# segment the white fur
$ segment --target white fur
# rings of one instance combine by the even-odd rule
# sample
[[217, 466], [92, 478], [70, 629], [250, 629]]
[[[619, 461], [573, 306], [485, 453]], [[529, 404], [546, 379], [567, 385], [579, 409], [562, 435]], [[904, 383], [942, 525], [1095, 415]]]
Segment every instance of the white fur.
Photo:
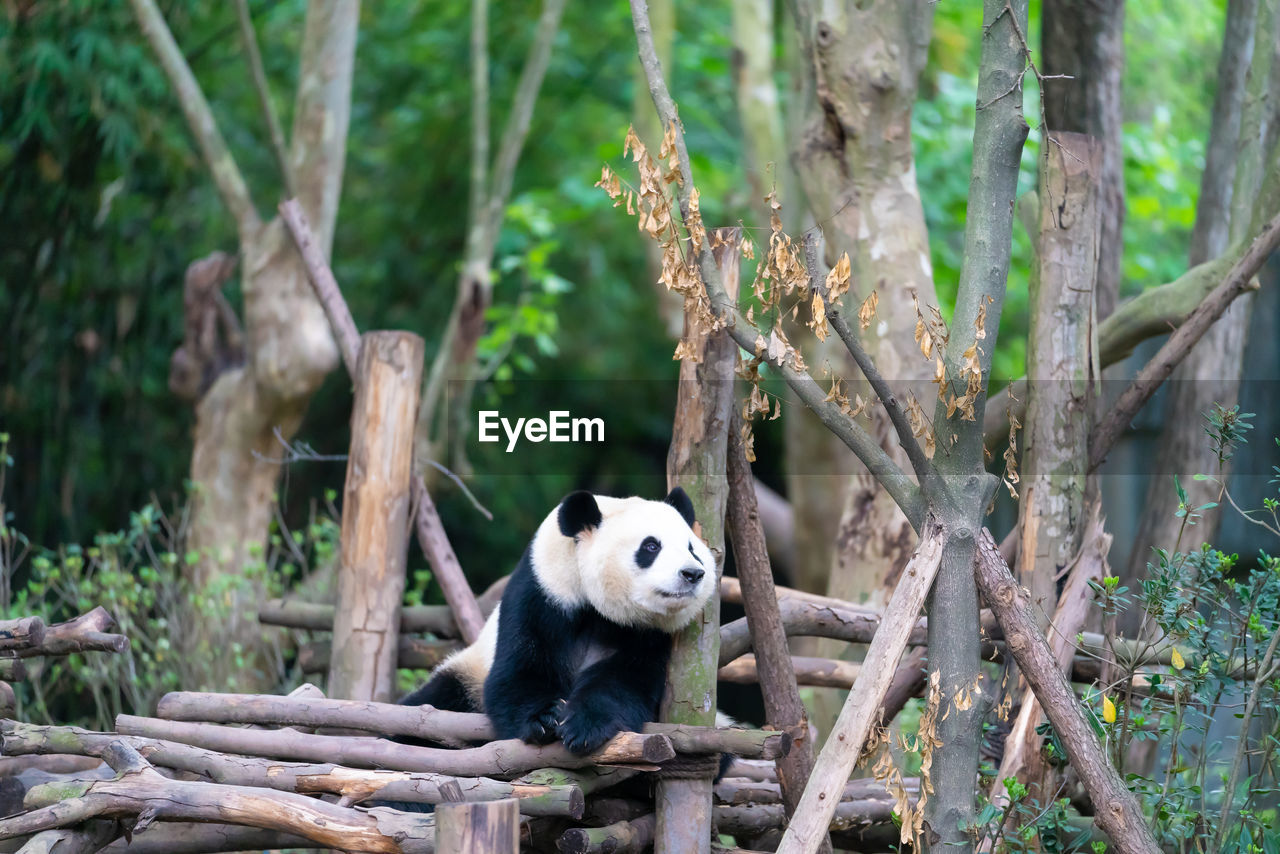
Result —
[[[717, 584], [714, 556], [675, 508], [661, 501], [595, 496], [603, 518], [601, 524], [570, 539], [559, 532], [558, 507], [541, 524], [532, 543], [531, 564], [540, 584], [549, 597], [568, 609], [588, 602], [605, 617], [624, 626], [656, 628], [672, 634], [690, 623], [702, 610]], [[645, 569], [636, 564], [636, 553], [647, 536], [657, 538], [663, 546], [655, 561]], [[679, 576], [681, 569], [699, 567], [705, 574], [691, 591]]]
[[500, 603], [488, 617], [481, 631], [474, 643], [451, 654], [436, 667], [432, 677], [452, 673], [461, 682], [469, 697], [477, 708], [484, 708], [483, 699], [484, 683], [495, 659]]

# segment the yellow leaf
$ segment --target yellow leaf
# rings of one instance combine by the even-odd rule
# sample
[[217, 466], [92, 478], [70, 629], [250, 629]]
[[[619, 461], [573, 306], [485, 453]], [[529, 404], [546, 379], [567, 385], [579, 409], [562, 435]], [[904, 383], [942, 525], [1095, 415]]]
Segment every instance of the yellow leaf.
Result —
[[1185, 667], [1185, 661], [1178, 649], [1174, 647], [1171, 652], [1171, 662], [1174, 668], [1180, 670]]
[[1103, 718], [1106, 723], [1110, 724], [1115, 723], [1117, 716], [1116, 708], [1112, 700], [1108, 697], [1104, 695], [1103, 700]]
[[878, 294], [874, 289], [863, 303], [859, 309], [858, 314], [861, 329], [864, 330], [870, 326], [871, 321], [875, 314], [878, 304]]
[[826, 286], [828, 290], [828, 298], [833, 303], [837, 302], [843, 294], [848, 290], [851, 273], [851, 263], [846, 251], [841, 256], [826, 278]]

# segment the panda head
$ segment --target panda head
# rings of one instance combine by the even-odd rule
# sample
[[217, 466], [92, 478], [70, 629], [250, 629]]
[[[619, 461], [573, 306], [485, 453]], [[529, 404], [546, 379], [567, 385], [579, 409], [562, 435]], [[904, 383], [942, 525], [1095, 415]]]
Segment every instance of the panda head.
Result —
[[677, 486], [662, 502], [636, 498], [616, 499], [578, 491], [564, 498], [554, 515], [559, 535], [571, 543], [575, 578], [555, 577], [556, 585], [577, 594], [555, 598], [584, 599], [606, 618], [621, 625], [675, 632], [687, 625], [701, 612], [717, 584], [715, 560], [709, 548], [693, 530], [694, 514], [692, 503], [684, 491]]

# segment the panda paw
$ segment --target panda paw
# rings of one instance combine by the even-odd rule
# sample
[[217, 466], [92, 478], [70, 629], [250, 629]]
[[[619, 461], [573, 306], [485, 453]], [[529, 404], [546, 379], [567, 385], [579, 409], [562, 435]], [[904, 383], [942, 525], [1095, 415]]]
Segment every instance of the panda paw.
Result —
[[555, 741], [559, 736], [560, 720], [564, 717], [565, 700], [559, 699], [540, 711], [535, 713], [522, 723], [515, 736], [524, 742], [536, 745], [544, 745]]
[[585, 755], [598, 749], [620, 732], [630, 727], [616, 715], [603, 710], [579, 707], [572, 708], [559, 729], [560, 738], [567, 749], [575, 755]]

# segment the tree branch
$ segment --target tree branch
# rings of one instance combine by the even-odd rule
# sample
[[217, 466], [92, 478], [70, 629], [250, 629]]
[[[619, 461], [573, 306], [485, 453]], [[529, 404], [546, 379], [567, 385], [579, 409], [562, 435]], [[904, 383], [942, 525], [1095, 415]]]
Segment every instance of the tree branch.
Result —
[[236, 222], [240, 236], [244, 241], [262, 225], [242, 175], [220, 132], [208, 103], [154, 0], [130, 0], [141, 31], [154, 51], [179, 103], [224, 204]]
[[261, 112], [268, 131], [271, 149], [281, 175], [287, 197], [292, 198], [297, 196], [298, 191], [289, 162], [282, 128], [273, 104], [247, 0], [235, 0], [240, 36]]
[[1280, 213], [1267, 223], [1226, 277], [1200, 304], [1142, 369], [1105, 417], [1091, 432], [1089, 444], [1089, 468], [1091, 472], [1097, 469], [1135, 416], [1193, 347], [1236, 298], [1252, 288], [1252, 279], [1280, 243]]
[[1044, 636], [1038, 630], [1032, 604], [1005, 564], [989, 531], [984, 528], [979, 539], [978, 556], [974, 563], [975, 578], [986, 602], [990, 604], [1004, 630], [1007, 646], [1065, 747], [1069, 757], [1096, 808], [1095, 820], [1108, 835], [1119, 854], [1155, 854], [1160, 851], [1137, 801], [1107, 757], [1106, 752], [1064, 674], [1060, 671]]
[[[789, 387], [860, 459], [900, 506], [912, 525], [918, 529], [924, 514], [924, 503], [918, 487], [863, 428], [846, 416], [835, 403], [825, 400], [826, 394], [808, 373], [798, 370], [786, 359], [776, 366]], [[631, 5], [641, 64], [659, 117], [664, 127], [675, 127], [675, 144], [680, 180], [676, 182], [678, 202], [683, 220], [689, 222], [689, 204], [694, 185], [687, 147], [675, 104], [668, 90], [654, 44], [646, 4], [643, 0], [632, 0]], [[709, 242], [705, 240], [698, 257], [698, 268], [713, 310], [724, 319], [728, 332], [742, 348], [755, 354], [760, 333], [737, 309], [735, 303], [726, 293], [716, 270]]]

